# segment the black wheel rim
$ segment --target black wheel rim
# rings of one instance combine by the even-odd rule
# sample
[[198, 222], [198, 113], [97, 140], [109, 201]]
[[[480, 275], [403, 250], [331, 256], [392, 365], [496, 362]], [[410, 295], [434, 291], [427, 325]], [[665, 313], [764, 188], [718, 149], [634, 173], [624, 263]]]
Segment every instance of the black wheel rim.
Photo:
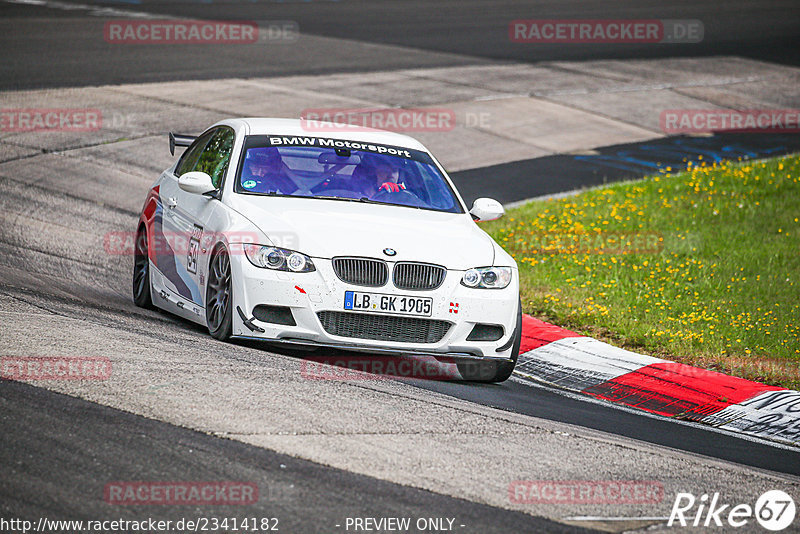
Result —
[[230, 298], [230, 263], [227, 253], [223, 251], [215, 256], [209, 275], [208, 285], [207, 318], [209, 327], [211, 331], [215, 331], [219, 329], [225, 319]]
[[143, 294], [146, 288], [146, 284], [149, 283], [148, 274], [149, 266], [148, 249], [146, 233], [140, 232], [137, 236], [135, 247], [134, 270], [134, 278], [133, 280], [135, 296], [138, 298]]

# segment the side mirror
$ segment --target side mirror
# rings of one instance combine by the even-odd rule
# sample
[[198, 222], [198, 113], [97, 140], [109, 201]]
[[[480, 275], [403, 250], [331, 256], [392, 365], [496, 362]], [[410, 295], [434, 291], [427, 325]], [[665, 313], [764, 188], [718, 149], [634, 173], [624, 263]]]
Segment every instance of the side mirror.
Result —
[[502, 205], [496, 200], [489, 198], [479, 198], [474, 201], [472, 208], [469, 212], [476, 221], [489, 221], [498, 219], [504, 215], [505, 211]]
[[216, 190], [209, 175], [200, 171], [192, 171], [186, 173], [179, 177], [178, 184], [181, 189], [190, 193], [202, 195]]

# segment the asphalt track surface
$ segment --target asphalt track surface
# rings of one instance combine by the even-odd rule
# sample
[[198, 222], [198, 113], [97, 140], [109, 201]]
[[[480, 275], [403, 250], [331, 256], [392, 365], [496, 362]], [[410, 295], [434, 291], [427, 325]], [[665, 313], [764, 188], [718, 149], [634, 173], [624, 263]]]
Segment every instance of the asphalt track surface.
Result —
[[[217, 438], [12, 381], [0, 387], [1, 424], [0, 463], [3, 467], [4, 484], [0, 488], [0, 515], [37, 522], [40, 517], [80, 520], [95, 520], [108, 517], [138, 521], [146, 516], [158, 520], [204, 517], [242, 517], [238, 506], [216, 506], [202, 511], [192, 506], [157, 506], [143, 512], [142, 507], [112, 505], [103, 499], [106, 480], [220, 480], [253, 482], [259, 486], [259, 501], [247, 509], [247, 517], [277, 518], [280, 532], [302, 532], [341, 531], [347, 517], [362, 517], [367, 503], [373, 517], [449, 517], [469, 526], [469, 532], [546, 532], [571, 533], [590, 532], [526, 514], [482, 505], [331, 468], [234, 441]], [[53, 472], [57, 473], [58, 483], [53, 485]]]
[[680, 450], [704, 455], [763, 469], [800, 476], [800, 454], [796, 450], [778, 449], [769, 444], [759, 443], [727, 434], [719, 434], [706, 429], [699, 425], [688, 426], [682, 423], [658, 416], [649, 416], [600, 403], [594, 404], [575, 396], [566, 396], [561, 392], [545, 387], [533, 389], [529, 383], [514, 378], [501, 386], [491, 385], [465, 385], [451, 382], [416, 381], [415, 385], [462, 399], [514, 412], [603, 431]]
[[[239, 478], [264, 481], [262, 487], [293, 488], [301, 498], [267, 504], [263, 514], [280, 511], [297, 531], [317, 531], [322, 517], [328, 520], [363, 512], [366, 499], [372, 515], [453, 516], [468, 518], [471, 526], [483, 532], [572, 531], [567, 527], [542, 519], [425, 492], [287, 457], [256, 447], [209, 436], [26, 385], [6, 382], [0, 385], [1, 462], [5, 469], [1, 511], [6, 515], [37, 517], [52, 512], [95, 519], [109, 508], [98, 497], [102, 480], [138, 480], [152, 477]], [[736, 54], [792, 64], [797, 64], [797, 15], [790, 2], [733, 2], [721, 14], [717, 4], [623, 2], [588, 12], [583, 4], [559, 2], [530, 6], [502, 2], [489, 11], [482, 2], [442, 2], [431, 17], [431, 3], [349, 2], [218, 4], [144, 3], [130, 7], [155, 13], [202, 18], [297, 20], [303, 32], [364, 42], [400, 44], [442, 53], [426, 56], [427, 66], [469, 64], [497, 58], [519, 61], [586, 58], [586, 50], [556, 46], [535, 51], [512, 46], [506, 40], [507, 21], [516, 18], [632, 18], [643, 12], [650, 18], [695, 18], [705, 21], [707, 40], [692, 54]], [[212, 61], [192, 47], [127, 52], [109, 49], [96, 33], [103, 23], [70, 10], [50, 9], [44, 19], [39, 7], [0, 4], [3, 30], [0, 45], [7, 55], [0, 65], [0, 88], [80, 86], [113, 83], [400, 68], [420, 65], [412, 50], [407, 57], [377, 57], [361, 45], [348, 52], [294, 49], [276, 61], [264, 62], [251, 51], [233, 51], [221, 62]], [[514, 379], [500, 385], [484, 386], [442, 382], [412, 382], [415, 386], [479, 404], [592, 429], [780, 473], [800, 475], [800, 452], [574, 398]], [[127, 272], [114, 268], [67, 287], [52, 287], [6, 270], [0, 287], [2, 293], [46, 306], [68, 295], [69, 303], [121, 316], [131, 314], [132, 304], [121, 298], [109, 298], [105, 287], [127, 285]], [[636, 169], [615, 169], [581, 159], [557, 156], [456, 173], [456, 179], [470, 197], [472, 183], [489, 173], [498, 178], [531, 175], [531, 169], [557, 168], [582, 169], [577, 185], [585, 186], [638, 175]], [[29, 266], [58, 278], [67, 262], [53, 264], [33, 247], [5, 235], [0, 249], [22, 268]], [[689, 48], [672, 47], [592, 47], [592, 58], [656, 57], [689, 53]], [[73, 193], [54, 200], [50, 192], [38, 191], [19, 197], [41, 215], [52, 202], [72, 203], [83, 197], [79, 185]], [[558, 192], [571, 183], [554, 189], [544, 180], [515, 191], [497, 191], [505, 202]], [[765, 144], [765, 151], [782, 145], [785, 153], [797, 148], [797, 135]], [[303, 516], [312, 493], [318, 513], [313, 517]], [[99, 207], [97, 217], [130, 216]], [[169, 510], [156, 513], [182, 517], [187, 510]], [[635, 150], [635, 146], [608, 148], [607, 153]], [[77, 219], [67, 219], [63, 225], [79, 224]], [[177, 320], [188, 331], [197, 328]], [[125, 10], [122, 4], [104, 3]]]
[[[303, 34], [321, 38], [296, 46], [292, 44], [210, 46], [198, 45], [126, 47], [107, 43], [103, 38], [104, 19], [90, 14], [90, 9], [62, 9], [0, 2], [0, 47], [5, 53], [0, 65], [0, 89], [79, 86], [175, 80], [273, 76], [310, 73], [314, 74], [473, 64], [495, 60], [525, 62], [733, 55], [792, 65], [800, 64], [800, 13], [794, 0], [733, 0], [721, 5], [717, 2], [634, 0], [598, 2], [548, 0], [533, 2], [463, 0], [317, 1], [223, 1], [129, 2], [87, 0], [75, 3], [92, 8], [109, 7], [123, 11], [140, 11], [164, 16], [216, 20], [294, 21]], [[529, 45], [509, 42], [508, 25], [514, 19], [638, 19], [700, 19], [705, 29], [701, 44], [548, 44]], [[408, 50], [386, 54], [370, 46], [377, 44], [401, 45]], [[351, 40], [352, 46], [330, 46], [325, 37]]]

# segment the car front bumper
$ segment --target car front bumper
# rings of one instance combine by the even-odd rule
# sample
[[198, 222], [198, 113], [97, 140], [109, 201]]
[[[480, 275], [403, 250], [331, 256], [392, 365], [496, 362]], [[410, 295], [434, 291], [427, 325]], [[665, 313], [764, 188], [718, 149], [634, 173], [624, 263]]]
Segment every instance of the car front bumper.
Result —
[[[233, 255], [231, 264], [233, 279], [233, 336], [281, 343], [288, 345], [300, 345], [392, 355], [400, 354], [430, 356], [453, 360], [485, 360], [510, 361], [518, 306], [518, 271], [514, 269], [511, 283], [505, 289], [484, 289], [468, 288], [460, 283], [463, 271], [449, 270], [441, 286], [431, 291], [409, 291], [395, 288], [390, 280], [385, 286], [376, 288], [352, 285], [341, 281], [334, 272], [331, 260], [314, 258], [316, 271], [308, 273], [292, 273], [255, 267], [242, 255]], [[378, 340], [336, 335], [326, 330], [318, 314], [322, 312], [344, 312], [352, 314], [387, 317], [390, 322], [399, 315], [376, 312], [354, 312], [344, 309], [345, 290], [393, 295], [433, 298], [430, 317], [413, 317], [427, 321], [444, 321], [450, 325], [441, 339], [433, 343]], [[296, 326], [277, 324], [256, 319], [252, 310], [259, 305], [289, 307]], [[475, 324], [502, 325], [503, 336], [494, 341], [466, 341]]]

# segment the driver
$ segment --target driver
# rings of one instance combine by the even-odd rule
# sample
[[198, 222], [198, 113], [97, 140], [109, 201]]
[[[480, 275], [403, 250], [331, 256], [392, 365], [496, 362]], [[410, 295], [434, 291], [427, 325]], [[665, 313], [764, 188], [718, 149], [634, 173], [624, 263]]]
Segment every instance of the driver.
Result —
[[361, 183], [360, 187], [364, 194], [370, 198], [382, 192], [391, 193], [395, 193], [406, 189], [405, 183], [400, 182], [400, 169], [390, 161], [380, 156], [369, 155], [364, 157], [363, 162], [354, 172], [354, 179], [357, 175]]
[[247, 190], [261, 193], [270, 192], [281, 194], [291, 194], [299, 188], [287, 174], [278, 149], [274, 147], [248, 149], [240, 184]]
[[377, 192], [386, 191], [390, 193], [395, 193], [407, 189], [404, 183], [399, 181], [399, 176], [400, 172], [399, 168], [393, 166], [385, 162], [381, 162], [375, 167], [376, 184], [380, 184], [377, 188]]

